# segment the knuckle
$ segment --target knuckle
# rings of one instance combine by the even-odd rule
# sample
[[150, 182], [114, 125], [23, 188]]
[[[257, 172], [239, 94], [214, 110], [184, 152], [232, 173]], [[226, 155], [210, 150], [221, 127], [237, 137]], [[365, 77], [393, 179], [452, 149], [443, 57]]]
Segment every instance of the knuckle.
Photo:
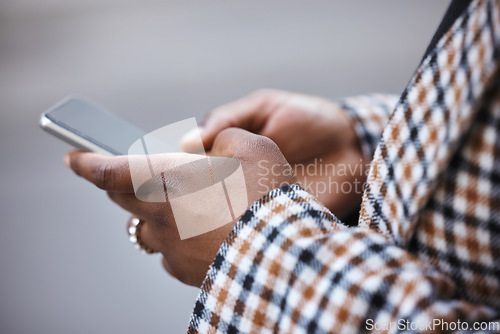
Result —
[[279, 149], [277, 145], [273, 140], [268, 137], [258, 135], [260, 136], [254, 136], [251, 140], [253, 145], [261, 148], [267, 152], [270, 151], [279, 151]]
[[284, 164], [286, 161], [278, 145], [271, 139], [267, 137], [263, 136], [257, 136], [247, 142], [247, 147], [253, 152], [259, 152], [258, 156], [263, 159], [269, 159], [275, 161], [279, 161]]
[[112, 167], [109, 163], [105, 162], [101, 164], [95, 169], [94, 176], [94, 182], [97, 187], [101, 189], [107, 189], [111, 186], [112, 186], [113, 175], [113, 171]]

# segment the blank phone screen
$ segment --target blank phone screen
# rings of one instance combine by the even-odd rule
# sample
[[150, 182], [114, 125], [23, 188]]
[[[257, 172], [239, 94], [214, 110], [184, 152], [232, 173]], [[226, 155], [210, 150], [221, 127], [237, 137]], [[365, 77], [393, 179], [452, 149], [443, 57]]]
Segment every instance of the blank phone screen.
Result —
[[146, 132], [136, 126], [101, 108], [81, 98], [71, 98], [45, 115], [52, 122], [74, 133], [115, 155], [126, 155], [131, 144], [146, 134]]

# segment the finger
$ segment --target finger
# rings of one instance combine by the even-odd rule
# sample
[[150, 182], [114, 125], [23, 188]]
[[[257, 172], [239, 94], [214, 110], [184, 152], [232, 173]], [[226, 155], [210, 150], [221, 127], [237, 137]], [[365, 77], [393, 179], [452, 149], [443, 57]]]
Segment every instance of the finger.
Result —
[[[280, 180], [279, 184], [285, 182], [290, 183], [295, 182], [293, 171], [277, 145], [269, 138], [251, 133], [245, 130], [234, 128], [230, 128], [224, 130], [216, 137], [212, 151], [215, 156], [234, 157], [242, 164], [245, 177], [248, 181], [256, 183], [260, 182], [259, 178], [260, 172], [264, 172], [268, 173], [273, 170], [273, 179]], [[278, 166], [279, 175], [274, 169]]]
[[185, 259], [179, 260], [177, 257], [171, 256], [167, 253], [163, 253], [164, 256], [162, 260], [162, 264], [164, 268], [169, 274], [185, 284], [198, 288], [202, 285], [206, 272], [209, 268], [209, 264], [204, 261], [190, 258], [189, 261], [185, 261]]
[[122, 208], [136, 216], [145, 219], [151, 219], [155, 218], [152, 213], [159, 211], [159, 206], [166, 204], [164, 203], [159, 203], [145, 202], [138, 199], [133, 193], [113, 192], [107, 192], [108, 196], [111, 200]]
[[65, 154], [64, 160], [71, 169], [78, 175], [86, 179], [100, 188], [106, 190], [114, 191], [133, 192], [133, 188], [127, 156], [120, 156], [110, 157], [95, 153], [75, 150], [71, 150]]
[[203, 126], [201, 130], [201, 137], [206, 150], [210, 150], [218, 134], [223, 130], [232, 127], [236, 127], [257, 133], [263, 128], [268, 117], [271, 103], [280, 93], [276, 91], [265, 90], [255, 93], [236, 101], [222, 106], [215, 109], [207, 115]]
[[231, 157], [240, 157], [244, 159], [251, 157], [256, 157], [266, 155], [271, 151], [277, 150], [279, 153], [279, 149], [275, 143], [270, 139], [266, 137], [254, 134], [245, 130], [237, 128], [229, 128], [220, 132], [215, 139], [212, 150], [212, 155]]

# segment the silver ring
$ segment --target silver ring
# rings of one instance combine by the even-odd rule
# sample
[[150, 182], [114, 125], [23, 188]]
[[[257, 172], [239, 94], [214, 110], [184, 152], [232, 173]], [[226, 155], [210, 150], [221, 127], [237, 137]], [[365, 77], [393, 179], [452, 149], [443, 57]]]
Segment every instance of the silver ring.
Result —
[[145, 252], [149, 254], [156, 253], [158, 252], [146, 246], [141, 240], [139, 235], [141, 228], [144, 224], [145, 222], [136, 217], [133, 217], [129, 222], [127, 228], [127, 230], [129, 237], [130, 242], [134, 245], [136, 249], [145, 251]]

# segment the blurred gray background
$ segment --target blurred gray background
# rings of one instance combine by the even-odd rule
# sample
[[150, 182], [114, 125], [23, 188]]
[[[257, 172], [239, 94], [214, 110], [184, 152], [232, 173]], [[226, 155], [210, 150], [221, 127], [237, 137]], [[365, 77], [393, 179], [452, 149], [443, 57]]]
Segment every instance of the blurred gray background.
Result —
[[103, 192], [73, 175], [61, 162], [62, 155], [70, 147], [38, 129], [38, 115], [68, 93], [83, 94], [146, 130], [153, 130], [172, 122], [194, 116], [199, 120], [210, 109], [260, 88], [279, 88], [335, 98], [369, 92], [401, 92], [417, 65], [449, 1], [296, 1], [260, 0], [256, 1], [116, 0], [1, 0], [0, 8], [0, 333], [183, 333], [198, 291], [169, 277], [163, 270], [158, 256], [146, 256], [136, 251], [126, 238], [125, 225], [128, 214], [110, 202]]

